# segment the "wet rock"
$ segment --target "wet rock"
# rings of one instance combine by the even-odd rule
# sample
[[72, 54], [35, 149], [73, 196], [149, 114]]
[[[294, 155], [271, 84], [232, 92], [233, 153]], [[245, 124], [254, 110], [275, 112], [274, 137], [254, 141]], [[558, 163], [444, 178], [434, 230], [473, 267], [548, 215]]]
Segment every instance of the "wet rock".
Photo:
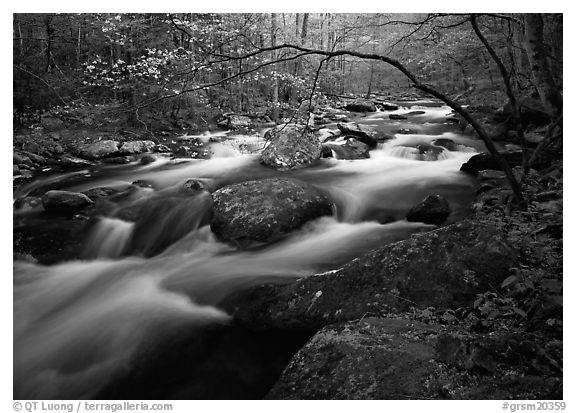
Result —
[[156, 157], [152, 155], [145, 155], [140, 158], [140, 164], [143, 165], [147, 165], [152, 163], [156, 161]]
[[39, 207], [42, 203], [42, 201], [40, 197], [32, 196], [27, 196], [25, 197], [19, 198], [15, 200], [13, 206], [15, 211], [16, 210], [26, 210], [33, 209]]
[[368, 100], [358, 99], [352, 102], [347, 104], [345, 107], [346, 110], [356, 112], [376, 112], [377, 110], [376, 106], [375, 106], [374, 102]]
[[76, 219], [71, 219], [70, 216], [51, 216], [47, 219], [38, 218], [32, 223], [29, 222], [24, 225], [14, 222], [13, 241], [14, 254], [18, 256], [30, 256], [42, 264], [48, 265], [79, 258], [83, 248], [83, 242], [89, 226], [89, 221]]
[[153, 188], [153, 184], [149, 181], [145, 180], [137, 180], [132, 182], [132, 185], [142, 188]]
[[181, 188], [182, 192], [184, 192], [190, 194], [197, 194], [204, 191], [208, 191], [207, 190], [203, 182], [199, 180], [195, 179], [189, 179], [184, 182], [184, 183]]
[[381, 110], [390, 111], [394, 111], [399, 109], [399, 106], [391, 103], [385, 102], [376, 102], [376, 106], [380, 108]]
[[102, 140], [89, 144], [85, 144], [78, 147], [76, 151], [78, 155], [82, 158], [92, 160], [107, 157], [118, 154], [119, 151], [118, 146], [118, 142], [113, 140]]
[[517, 253], [507, 241], [505, 235], [493, 227], [466, 220], [432, 231], [415, 235], [408, 239], [385, 246], [350, 262], [336, 271], [312, 276], [281, 286], [269, 284], [247, 289], [230, 296], [220, 304], [233, 314], [236, 320], [250, 328], [257, 329], [279, 328], [284, 329], [318, 328], [335, 322], [358, 319], [368, 314], [408, 311], [412, 307], [458, 308], [472, 305], [477, 294], [484, 292], [501, 283], [509, 274], [509, 269], [516, 264]]
[[422, 115], [426, 113], [426, 112], [421, 110], [417, 110], [415, 111], [411, 111], [405, 114], [404, 116], [413, 116]]
[[52, 190], [45, 193], [42, 197], [42, 203], [46, 211], [51, 213], [65, 215], [73, 214], [95, 203], [87, 196], [85, 194], [73, 192], [56, 190]]
[[332, 214], [332, 204], [328, 198], [313, 186], [294, 179], [272, 178], [259, 181], [248, 181], [224, 187], [213, 193], [214, 209], [211, 225], [212, 230], [220, 240], [242, 246], [247, 246], [255, 242], [262, 242], [267, 243], [277, 241], [309, 221], [323, 216]]
[[[494, 156], [486, 152], [473, 155], [466, 163], [464, 163], [459, 170], [473, 175], [477, 175], [479, 171], [491, 169], [496, 170], [502, 170], [502, 169]], [[509, 165], [513, 167], [522, 165], [522, 151], [505, 151], [500, 153]]]
[[433, 141], [432, 142], [433, 145], [439, 146], [444, 148], [448, 150], [449, 151], [457, 151], [457, 145], [452, 139], [444, 138], [440, 138]]
[[389, 117], [389, 119], [394, 120], [406, 120], [409, 119], [405, 116], [397, 114], [390, 114]]
[[433, 339], [438, 330], [437, 326], [432, 326], [406, 320], [375, 318], [371, 317], [352, 323], [330, 325], [317, 332], [292, 359], [277, 382], [267, 395], [265, 399], [331, 399], [365, 400], [414, 399], [426, 398], [430, 393], [424, 384], [434, 369], [433, 360], [435, 355]]
[[109, 187], [97, 187], [81, 192], [95, 202], [101, 199], [104, 199], [121, 192], [120, 190], [115, 188]]
[[322, 156], [325, 157], [332, 157], [333, 152], [335, 159], [350, 160], [363, 159], [370, 158], [369, 147], [363, 143], [353, 138], [349, 138], [344, 145], [341, 145], [333, 143], [326, 143], [322, 144], [323, 151], [327, 150], [330, 151], [330, 156]]
[[400, 128], [397, 132], [397, 133], [402, 134], [414, 134], [417, 133], [413, 130], [408, 128]]
[[134, 141], [124, 142], [119, 149], [119, 153], [125, 155], [139, 154], [152, 151], [156, 145], [153, 141], [149, 140], [138, 140]]
[[418, 150], [420, 155], [420, 159], [426, 161], [437, 161], [443, 152], [443, 148], [425, 144], [421, 144], [416, 146]]
[[349, 123], [345, 124], [338, 124], [337, 126], [340, 131], [345, 135], [351, 135], [361, 142], [367, 145], [371, 148], [376, 148], [378, 141], [378, 133], [372, 128], [368, 126], [362, 125], [355, 123]]
[[265, 137], [271, 141], [263, 151], [260, 159], [263, 164], [276, 168], [287, 169], [304, 166], [312, 163], [320, 158], [321, 148], [319, 139], [312, 133], [300, 126], [294, 125], [282, 125], [274, 128], [266, 132]]
[[19, 166], [14, 164], [13, 167], [13, 175], [16, 175], [20, 173], [20, 171]]
[[441, 225], [449, 216], [451, 211], [448, 203], [446, 199], [439, 195], [431, 195], [426, 197], [423, 201], [419, 203], [410, 209], [406, 217], [406, 221], [417, 222], [422, 222], [428, 224]]
[[174, 151], [174, 156], [180, 158], [206, 159], [210, 158], [211, 152], [207, 149], [203, 147], [189, 146], [181, 146]]
[[103, 163], [110, 164], [115, 164], [122, 165], [127, 164], [133, 161], [133, 158], [129, 156], [114, 156], [116, 157], [111, 157], [103, 159], [102, 160]]
[[83, 168], [85, 167], [94, 165], [93, 163], [84, 159], [79, 158], [71, 156], [64, 156], [56, 160], [56, 164], [61, 166], [65, 168]]

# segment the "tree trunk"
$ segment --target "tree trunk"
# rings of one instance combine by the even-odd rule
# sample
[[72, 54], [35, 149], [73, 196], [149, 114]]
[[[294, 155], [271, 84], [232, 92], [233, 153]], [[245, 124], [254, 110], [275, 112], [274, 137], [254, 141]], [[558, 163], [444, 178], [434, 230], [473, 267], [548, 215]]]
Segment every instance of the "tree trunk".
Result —
[[544, 106], [552, 118], [555, 119], [559, 116], [562, 110], [562, 97], [558, 89], [555, 84], [547, 57], [544, 42], [544, 24], [542, 15], [535, 13], [524, 14], [525, 26], [525, 44], [533, 80], [541, 100]]
[[[273, 78], [272, 101], [272, 120], [277, 123], [279, 118], [278, 101], [278, 88], [279, 90], [278, 79], [275, 73]], [[271, 13], [271, 47], [276, 47], [277, 16], [276, 13]], [[271, 53], [271, 59], [274, 60], [276, 59], [276, 52], [274, 49]]]

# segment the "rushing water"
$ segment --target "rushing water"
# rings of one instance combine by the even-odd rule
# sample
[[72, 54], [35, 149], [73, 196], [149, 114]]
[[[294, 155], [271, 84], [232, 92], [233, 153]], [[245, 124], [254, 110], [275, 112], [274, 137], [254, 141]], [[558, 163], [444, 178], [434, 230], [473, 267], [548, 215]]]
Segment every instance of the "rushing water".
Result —
[[[125, 397], [149, 398], [142, 380], [136, 380], [143, 390], [117, 393], [109, 389], [136, 371], [146, 371], [146, 354], [156, 356], [165, 339], [185, 330], [189, 339], [180, 351], [197, 352], [186, 368], [198, 370], [197, 374], [233, 375], [259, 377], [243, 364], [241, 373], [225, 373], [221, 353], [238, 352], [236, 363], [252, 345], [262, 354], [249, 357], [268, 357], [261, 337], [246, 338], [246, 333], [230, 333], [217, 356], [207, 344], [204, 333], [214, 327], [232, 328], [232, 320], [217, 304], [231, 292], [260, 283], [306, 276], [335, 269], [369, 250], [430, 228], [424, 224], [407, 222], [403, 219], [409, 208], [430, 194], [440, 194], [447, 198], [453, 210], [450, 220], [462, 218], [473, 193], [475, 183], [458, 169], [481, 145], [473, 138], [457, 133], [455, 127], [445, 122], [447, 107], [431, 107], [424, 105], [391, 112], [378, 112], [355, 120], [388, 134], [403, 131], [371, 152], [369, 159], [352, 161], [324, 158], [316, 166], [289, 172], [278, 172], [260, 165], [257, 151], [265, 142], [258, 136], [228, 138], [221, 132], [222, 142], [212, 144], [213, 157], [208, 160], [172, 160], [162, 156], [150, 165], [103, 166], [37, 180], [19, 189], [15, 197], [42, 193], [53, 188], [81, 191], [102, 186], [116, 187], [120, 192], [112, 197], [102, 215], [84, 236], [82, 259], [47, 266], [21, 261], [14, 262], [14, 398], [90, 398], [106, 395]], [[182, 192], [182, 184], [189, 178], [199, 179], [211, 191], [231, 183], [286, 175], [308, 182], [324, 190], [336, 203], [336, 215], [311, 222], [282, 241], [258, 250], [240, 251], [215, 239], [209, 228], [210, 197], [206, 194], [193, 197]], [[442, 151], [436, 161], [422, 161], [415, 148], [439, 138], [451, 139], [459, 145], [457, 152]], [[235, 393], [194, 392], [194, 383], [187, 392], [158, 392], [157, 397], [224, 397], [230, 394], [242, 398], [241, 388]], [[42, 212], [28, 209], [14, 216], [23, 225]], [[121, 218], [132, 208], [139, 209], [142, 217], [135, 224]], [[390, 113], [405, 114], [416, 110], [424, 112], [396, 122], [388, 119]], [[145, 181], [151, 188], [137, 188], [129, 184], [137, 180]], [[208, 352], [214, 365], [202, 364]], [[229, 386], [238, 386], [241, 381], [230, 378]]]

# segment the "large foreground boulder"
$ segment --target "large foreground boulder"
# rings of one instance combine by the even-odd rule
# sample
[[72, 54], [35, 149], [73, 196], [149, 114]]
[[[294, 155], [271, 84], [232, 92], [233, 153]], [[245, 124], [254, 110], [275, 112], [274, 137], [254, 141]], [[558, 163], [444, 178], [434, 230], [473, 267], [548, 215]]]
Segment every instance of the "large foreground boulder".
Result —
[[319, 159], [321, 154], [321, 147], [319, 139], [311, 132], [298, 125], [283, 125], [274, 128], [265, 133], [265, 138], [271, 141], [261, 154], [261, 162], [266, 165], [276, 168], [287, 169], [298, 167], [312, 163]]
[[287, 234], [309, 221], [323, 216], [332, 214], [333, 210], [331, 201], [315, 187], [293, 179], [272, 178], [259, 181], [248, 181], [224, 187], [213, 193], [214, 207], [211, 225], [212, 230], [220, 240], [242, 246], [247, 246], [254, 242], [273, 242], [282, 238]]
[[80, 145], [77, 149], [77, 155], [83, 158], [91, 160], [98, 159], [115, 155], [119, 154], [118, 142], [113, 140], [103, 140], [89, 144]]
[[377, 110], [376, 105], [372, 101], [361, 99], [357, 99], [346, 105], [345, 108], [346, 110], [356, 112], [376, 112]]
[[449, 204], [445, 198], [440, 195], [429, 195], [422, 201], [410, 209], [406, 217], [406, 221], [417, 222], [422, 222], [428, 224], [440, 225], [448, 218], [451, 212]]
[[245, 290], [229, 297], [220, 304], [234, 313], [237, 320], [250, 328], [259, 329], [277, 328], [286, 329], [317, 328], [336, 322], [361, 318], [367, 314], [406, 311], [413, 307], [456, 308], [471, 305], [477, 295], [499, 285], [509, 274], [509, 269], [515, 265], [517, 253], [508, 243], [504, 234], [493, 227], [466, 220], [426, 233], [414, 235], [410, 238], [370, 252], [334, 271], [304, 278], [286, 285], [264, 285]]
[[358, 140], [367, 145], [371, 148], [375, 148], [378, 143], [378, 133], [371, 127], [354, 123], [340, 123], [336, 125], [343, 135], [349, 135], [353, 136]]
[[64, 215], [73, 214], [83, 209], [88, 206], [95, 204], [89, 197], [82, 193], [56, 190], [52, 190], [45, 193], [42, 197], [42, 203], [45, 210], [51, 213]]
[[463, 331], [443, 332], [447, 327], [397, 318], [381, 318], [369, 317], [359, 321], [330, 325], [317, 332], [292, 359], [280, 378], [268, 394], [266, 399], [361, 399], [365, 400], [448, 399], [561, 399], [562, 370], [558, 368], [562, 361], [562, 346], [559, 340], [549, 344], [535, 338], [512, 334], [477, 335]]

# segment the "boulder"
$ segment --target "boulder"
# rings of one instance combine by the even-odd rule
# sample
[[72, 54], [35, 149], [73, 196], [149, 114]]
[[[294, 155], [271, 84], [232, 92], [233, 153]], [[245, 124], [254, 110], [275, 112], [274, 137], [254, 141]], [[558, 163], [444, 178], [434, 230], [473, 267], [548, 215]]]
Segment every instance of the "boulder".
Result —
[[282, 125], [274, 128], [266, 132], [265, 138], [270, 140], [270, 142], [263, 151], [260, 159], [262, 164], [277, 168], [288, 169], [302, 166], [313, 163], [320, 158], [321, 152], [321, 147], [319, 139], [312, 133], [302, 127], [295, 125]]
[[135, 154], [139, 154], [152, 151], [156, 145], [153, 141], [149, 140], [138, 140], [134, 141], [124, 142], [119, 149], [120, 154], [127, 155]]
[[243, 128], [245, 129], [252, 128], [254, 125], [250, 117], [241, 115], [229, 115], [227, 124], [229, 129], [239, 129]]
[[[497, 170], [503, 170], [494, 156], [486, 152], [473, 155], [466, 163], [464, 163], [459, 170], [473, 175], [477, 175], [479, 171], [490, 169]], [[511, 167], [522, 165], [522, 151], [503, 151], [499, 153]]]
[[104, 199], [121, 192], [120, 190], [115, 188], [109, 187], [97, 187], [87, 190], [82, 192], [82, 193], [95, 202], [101, 199]]
[[367, 317], [357, 321], [326, 326], [315, 334], [296, 354], [265, 398], [270, 399], [390, 400], [435, 399], [499, 400], [522, 399], [538, 400], [562, 399], [562, 344], [560, 340], [545, 339], [510, 333], [473, 334], [453, 328], [432, 324], [426, 324], [408, 319]]
[[357, 99], [352, 102], [347, 104], [345, 107], [346, 110], [356, 112], [376, 112], [377, 110], [376, 105], [372, 101], [361, 99]]
[[294, 356], [274, 386], [267, 395], [265, 399], [297, 399], [301, 400], [320, 399], [358, 400], [421, 399], [430, 395], [430, 391], [425, 387], [425, 382], [434, 371], [433, 361], [435, 354], [433, 339], [439, 330], [437, 326], [399, 319], [387, 319], [370, 317], [357, 322], [335, 324], [325, 327], [316, 333]]
[[224, 114], [216, 122], [218, 126], [224, 129], [230, 129], [234, 130], [239, 129], [246, 129], [253, 128], [254, 124], [252, 120], [249, 116], [233, 114]]
[[152, 155], [147, 154], [141, 157], [139, 163], [142, 165], [147, 165], [152, 163], [156, 161], [156, 157]]
[[446, 199], [439, 195], [429, 195], [422, 201], [410, 209], [406, 216], [406, 220], [412, 222], [422, 222], [428, 224], [440, 225], [450, 216], [450, 207]]
[[181, 192], [189, 194], [194, 195], [207, 190], [203, 182], [199, 180], [195, 179], [189, 179], [184, 182], [180, 188]]
[[389, 117], [389, 119], [394, 120], [406, 120], [409, 119], [405, 116], [397, 114], [390, 114]]
[[340, 131], [345, 135], [351, 135], [361, 142], [367, 145], [371, 148], [376, 148], [378, 141], [378, 134], [372, 127], [356, 124], [358, 123], [350, 123], [342, 124], [340, 123], [336, 125]]
[[89, 206], [95, 204], [89, 197], [82, 193], [57, 190], [52, 190], [45, 193], [42, 197], [42, 202], [44, 209], [48, 212], [56, 214], [65, 215], [73, 214]]
[[23, 155], [27, 156], [31, 161], [39, 165], [45, 165], [47, 162], [45, 157], [38, 155], [34, 153], [23, 151]]
[[102, 140], [90, 144], [86, 144], [82, 145], [77, 148], [77, 155], [83, 158], [91, 160], [96, 159], [117, 155], [119, 151], [118, 146], [118, 142], [113, 140]]
[[292, 231], [299, 228], [307, 222], [325, 215], [331, 215], [333, 211], [332, 203], [326, 196], [313, 186], [293, 179], [279, 178], [271, 178], [259, 181], [249, 181], [235, 184], [221, 188], [212, 194], [214, 205], [211, 229], [220, 240], [244, 247], [256, 242], [262, 242], [267, 243], [276, 241], [282, 238]]
[[442, 147], [448, 150], [449, 151], [457, 151], [457, 145], [452, 139], [444, 138], [440, 138], [433, 141], [432, 142], [433, 145]]
[[384, 246], [350, 262], [337, 270], [304, 278], [285, 285], [267, 284], [243, 290], [229, 296], [221, 302], [221, 306], [232, 312], [237, 321], [252, 329], [315, 329], [337, 322], [358, 319], [368, 314], [409, 311], [411, 307], [421, 308], [434, 307], [438, 309], [471, 306], [477, 295], [500, 285], [517, 263], [517, 253], [509, 244], [505, 235], [494, 227], [467, 220], [432, 231], [415, 235], [408, 239]]

